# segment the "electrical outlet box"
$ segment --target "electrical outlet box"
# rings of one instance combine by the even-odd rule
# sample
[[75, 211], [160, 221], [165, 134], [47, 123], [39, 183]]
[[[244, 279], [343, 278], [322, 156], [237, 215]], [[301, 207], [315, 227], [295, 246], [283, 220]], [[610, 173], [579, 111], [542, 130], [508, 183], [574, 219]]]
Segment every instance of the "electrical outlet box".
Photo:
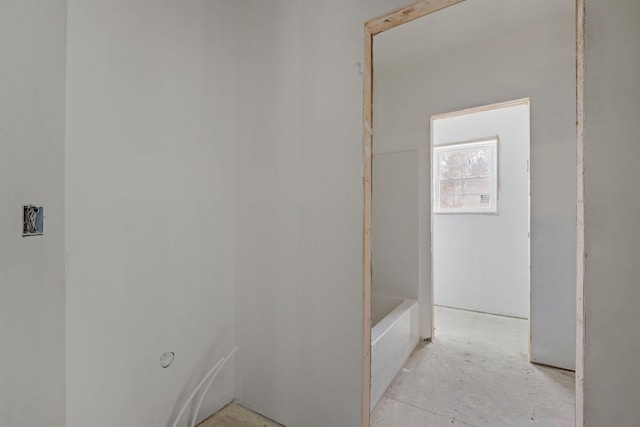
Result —
[[44, 208], [40, 206], [28, 205], [23, 205], [23, 236], [28, 236], [43, 235]]

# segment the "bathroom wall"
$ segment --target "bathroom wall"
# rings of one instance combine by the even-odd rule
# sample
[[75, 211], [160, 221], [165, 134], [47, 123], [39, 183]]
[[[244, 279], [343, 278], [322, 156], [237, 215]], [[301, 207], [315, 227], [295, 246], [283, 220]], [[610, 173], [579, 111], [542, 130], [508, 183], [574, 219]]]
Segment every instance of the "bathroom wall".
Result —
[[590, 427], [607, 426], [635, 426], [640, 418], [640, 371], [636, 368], [640, 357], [640, 337], [637, 305], [640, 298], [638, 259], [640, 252], [640, 235], [637, 224], [640, 213], [638, 198], [638, 170], [640, 123], [637, 118], [640, 113], [640, 88], [637, 79], [640, 74], [640, 59], [638, 55], [638, 42], [640, 38], [640, 3], [634, 0], [610, 1], [586, 0], [586, 56], [585, 157], [585, 192], [584, 199], [585, 221], [585, 309], [584, 410], [584, 425]]
[[362, 76], [358, 65], [363, 55], [363, 23], [368, 19], [404, 5], [406, 1], [390, 0], [311, 1], [279, 0], [260, 2], [244, 2], [244, 17], [235, 24], [243, 29], [239, 77], [239, 115], [236, 184], [238, 203], [236, 222], [237, 322], [238, 350], [237, 397], [248, 405], [289, 426], [323, 427], [328, 426], [356, 426], [361, 424], [362, 302]]
[[[0, 1], [0, 344], [0, 426], [42, 426], [61, 427], [65, 425], [65, 394], [64, 205], [64, 135], [66, 2], [62, 0]], [[22, 238], [22, 204], [39, 204], [45, 207], [44, 236]]]
[[[404, 4], [399, 1], [351, 1], [347, 5], [332, 1], [297, 9], [291, 1], [235, 2], [251, 19], [236, 20], [228, 3], [179, 2], [174, 4], [145, 1], [86, 2], [74, 0], [70, 2], [69, 35], [67, 191], [68, 285], [68, 426], [121, 426], [164, 425], [211, 363], [226, 353], [233, 343], [229, 331], [233, 314], [233, 224], [231, 188], [236, 177], [243, 179], [235, 188], [247, 190], [239, 203], [242, 267], [256, 266], [241, 272], [239, 315], [243, 344], [256, 339], [255, 353], [246, 351], [239, 373], [242, 396], [254, 406], [291, 421], [338, 421], [340, 425], [356, 425], [359, 417], [361, 248], [361, 79], [353, 74], [362, 51], [362, 20]], [[0, 2], [0, 87], [0, 141], [3, 150], [0, 159], [0, 341], [4, 343], [0, 366], [0, 425], [64, 425], [64, 200], [65, 1], [6, 1]], [[638, 418], [638, 344], [634, 302], [639, 299], [634, 258], [640, 244], [634, 229], [638, 205], [627, 196], [635, 190], [634, 142], [638, 133], [637, 41], [640, 6], [634, 1], [587, 0], [586, 228], [587, 236], [585, 426], [632, 425]], [[553, 258], [555, 245], [565, 247], [569, 228], [564, 207], [564, 189], [542, 197], [538, 187], [539, 222], [551, 225], [548, 235], [537, 243], [538, 258]], [[239, 87], [243, 159], [238, 174], [229, 174], [235, 119], [234, 72], [223, 67], [234, 64], [233, 39], [227, 34], [232, 24], [239, 27], [244, 47], [257, 56], [243, 58], [245, 86]], [[539, 49], [550, 61], [514, 61], [508, 67], [525, 66], [544, 76], [554, 70], [572, 71], [559, 54], [560, 39], [547, 36]], [[20, 204], [42, 202], [47, 213], [44, 238], [20, 238]], [[574, 150], [543, 132], [533, 160], [569, 156]], [[522, 77], [503, 80], [503, 89], [490, 97], [490, 102], [545, 92], [541, 86], [527, 93], [513, 89]], [[158, 354], [168, 349], [176, 350], [176, 364], [160, 372]], [[565, 267], [551, 263], [548, 271], [538, 271], [539, 278], [568, 277]], [[219, 220], [194, 233], [184, 225], [212, 216]], [[473, 105], [474, 101], [452, 99], [437, 112]], [[216, 387], [205, 413], [227, 397]], [[565, 120], [556, 103], [544, 103], [558, 122]], [[289, 93], [271, 109], [273, 97], [289, 86]], [[211, 182], [205, 193], [193, 182]], [[287, 124], [298, 115], [304, 120], [292, 127]], [[556, 178], [560, 172], [551, 166], [545, 172]], [[552, 116], [535, 110], [534, 120]], [[153, 215], [131, 215], [153, 207]], [[317, 36], [330, 21], [333, 29]], [[218, 379], [230, 381], [229, 369]], [[565, 319], [557, 325], [564, 332]]]
[[391, 153], [373, 154], [373, 174], [375, 178], [372, 201], [373, 255], [372, 291], [380, 294], [418, 299], [418, 273], [419, 259], [418, 254], [419, 236], [418, 232], [419, 184], [419, 150]]
[[[575, 248], [576, 240], [575, 70], [575, 6], [573, 1], [554, 1], [557, 10], [552, 17], [531, 26], [522, 26], [516, 33], [501, 34], [491, 40], [480, 40], [476, 33], [458, 48], [389, 69], [376, 68], [374, 102], [374, 144], [382, 151], [421, 149], [420, 170], [420, 297], [423, 304], [430, 304], [429, 235], [429, 149], [429, 115], [531, 96], [531, 355], [533, 361], [569, 369], [575, 368]], [[492, 14], [487, 2], [469, 0], [423, 19], [439, 19], [441, 24], [449, 22], [448, 28], [473, 28], [477, 21], [490, 21], [492, 28], [507, 26], [511, 15], [508, 8], [518, 8], [519, 1], [490, 3], [500, 11]], [[430, 314], [422, 310], [423, 337], [431, 331]], [[382, 45], [382, 39], [378, 39], [377, 49]], [[429, 46], [431, 42], [425, 39], [424, 46]]]
[[458, 308], [523, 318], [529, 318], [529, 179], [528, 168], [529, 146], [529, 106], [523, 104], [450, 117], [445, 117], [432, 121], [432, 139], [435, 146], [493, 136], [499, 137], [498, 152], [498, 214], [434, 214], [433, 219], [433, 244], [434, 296], [435, 304]]
[[[234, 8], [232, 2], [196, 0], [161, 2], [150, 0], [126, 0], [98, 1], [68, 0], [68, 26], [66, 184], [67, 304], [67, 427], [112, 427], [169, 426], [182, 404], [206, 372], [234, 347], [234, 157], [236, 62]], [[200, 414], [207, 415], [234, 397], [233, 360], [217, 379]], [[175, 361], [168, 369], [160, 368], [159, 357], [166, 351], [175, 352]]]

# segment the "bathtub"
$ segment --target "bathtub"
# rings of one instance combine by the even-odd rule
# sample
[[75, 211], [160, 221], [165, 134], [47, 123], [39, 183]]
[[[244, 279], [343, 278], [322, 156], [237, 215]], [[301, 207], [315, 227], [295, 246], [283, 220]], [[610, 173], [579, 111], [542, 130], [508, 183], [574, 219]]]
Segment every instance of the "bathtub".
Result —
[[406, 299], [373, 294], [371, 305], [372, 328], [371, 335], [371, 384], [370, 409], [372, 413], [379, 401], [418, 343], [419, 339], [419, 310], [417, 300], [413, 299]]

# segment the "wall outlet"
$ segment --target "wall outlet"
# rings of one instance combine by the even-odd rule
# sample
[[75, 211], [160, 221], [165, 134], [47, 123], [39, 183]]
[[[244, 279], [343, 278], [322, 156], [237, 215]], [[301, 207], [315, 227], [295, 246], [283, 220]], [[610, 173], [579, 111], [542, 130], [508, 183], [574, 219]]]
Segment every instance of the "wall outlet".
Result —
[[40, 206], [28, 205], [23, 205], [23, 236], [43, 235], [43, 230], [44, 208]]

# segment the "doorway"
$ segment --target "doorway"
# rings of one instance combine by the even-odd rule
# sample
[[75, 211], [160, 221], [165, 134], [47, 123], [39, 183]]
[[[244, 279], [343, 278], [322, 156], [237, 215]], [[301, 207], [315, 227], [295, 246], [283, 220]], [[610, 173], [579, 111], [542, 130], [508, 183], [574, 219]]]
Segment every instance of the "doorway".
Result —
[[435, 330], [439, 326], [438, 312], [454, 313], [443, 308], [472, 311], [527, 320], [524, 341], [529, 341], [528, 321], [530, 314], [530, 188], [529, 146], [530, 142], [530, 98], [518, 100], [483, 106], [432, 116], [430, 121], [432, 226], [431, 240], [433, 272], [433, 306], [442, 307], [439, 311], [433, 308]]
[[[371, 296], [371, 273], [372, 221], [371, 212], [372, 166], [374, 130], [372, 102], [373, 98], [373, 49], [374, 35], [378, 34], [405, 24], [417, 18], [437, 12], [436, 16], [443, 12], [448, 11], [467, 4], [477, 3], [470, 0], [464, 1], [432, 1], [419, 2], [405, 8], [368, 22], [365, 27], [365, 55], [364, 80], [365, 84], [364, 119], [364, 228], [364, 288], [363, 355], [363, 397], [362, 414], [364, 426], [369, 424], [369, 396], [371, 352], [370, 346], [371, 342], [370, 330], [371, 324], [370, 300]], [[433, 302], [430, 276], [432, 275], [431, 263], [421, 255], [421, 262], [426, 262], [427, 268], [420, 267], [420, 310], [421, 338], [431, 338], [433, 323], [431, 306]], [[583, 32], [580, 20], [575, 18], [576, 10], [579, 18], [582, 13], [582, 1], [578, 1], [577, 5], [571, 4], [573, 23], [576, 24], [575, 34], [573, 26], [571, 29], [573, 36], [572, 60], [574, 60], [576, 51], [579, 65], [583, 56], [582, 47]], [[575, 67], [574, 63], [573, 71], [577, 70], [577, 82], [574, 80], [570, 87], [573, 102], [577, 101], [575, 94], [578, 87], [578, 104], [581, 103], [582, 94], [579, 83], [583, 79], [580, 66]], [[532, 154], [534, 159], [552, 155], [557, 148], [550, 145], [544, 148], [538, 145]], [[581, 390], [579, 389], [581, 372], [579, 370], [576, 384], [578, 384], [576, 404], [579, 424], [582, 411], [581, 402]], [[420, 214], [420, 221], [425, 221], [420, 228], [420, 234], [425, 233], [430, 241], [430, 233], [431, 225], [429, 220], [425, 220], [425, 215]], [[578, 327], [578, 345], [573, 349], [577, 351], [576, 359], [578, 369], [580, 369], [582, 357], [582, 348], [580, 344], [581, 326]], [[572, 160], [575, 164], [575, 140], [581, 148], [581, 133], [575, 131], [573, 126]], [[581, 302], [577, 306], [578, 325], [580, 325], [582, 302], [581, 287], [578, 279], [578, 296]], [[445, 96], [440, 92], [433, 90], [426, 95], [425, 99], [433, 100]], [[575, 183], [575, 171], [570, 168], [560, 172], [572, 177], [572, 182]], [[430, 179], [421, 175], [420, 186], [430, 187]], [[433, 45], [441, 44], [444, 35], [436, 32]], [[430, 160], [428, 155], [422, 155], [420, 161], [422, 166], [429, 165]], [[460, 92], [467, 86], [468, 80], [458, 80]], [[534, 206], [541, 206], [547, 203], [543, 197], [533, 202]], [[535, 254], [543, 249], [533, 242], [533, 255], [540, 256]], [[575, 119], [576, 107], [573, 103], [571, 123], [575, 126]], [[376, 144], [379, 140], [380, 136], [380, 129], [376, 124], [375, 129]], [[554, 230], [548, 223], [545, 231], [558, 234], [558, 229]], [[534, 219], [531, 223], [536, 227], [541, 227], [534, 211]], [[534, 191], [538, 183], [539, 177], [532, 177]], [[535, 353], [533, 358], [543, 358], [549, 355]], [[572, 246], [575, 254], [575, 233], [572, 238]], [[578, 128], [581, 128], [581, 115], [578, 113]], [[538, 138], [545, 131], [534, 130]], [[469, 66], [469, 62], [459, 64], [461, 68]], [[535, 120], [539, 114], [539, 110], [532, 113]], [[575, 205], [572, 214], [573, 223], [575, 224]], [[538, 103], [538, 95], [534, 93], [534, 103]], [[575, 316], [568, 310], [572, 319], [575, 326]], [[557, 121], [568, 122], [559, 115]], [[573, 302], [576, 303], [574, 286], [573, 291]], [[535, 64], [529, 63], [524, 66], [535, 67]], [[575, 259], [568, 264], [575, 266]], [[548, 237], [540, 237], [541, 241], [548, 239]], [[450, 103], [455, 104], [455, 100], [449, 99]], [[504, 100], [510, 97], [498, 96]], [[423, 187], [420, 194], [426, 194]], [[376, 79], [380, 72], [376, 69]], [[510, 82], [505, 82], [505, 86], [509, 86]], [[551, 171], [551, 175], [555, 175], [556, 171]], [[576, 193], [574, 186], [573, 190], [574, 198]], [[431, 211], [427, 203], [427, 212]], [[563, 280], [564, 284], [572, 280]], [[446, 107], [439, 110], [447, 111]], [[537, 313], [538, 319], [542, 313]], [[465, 107], [469, 105], [457, 104]], [[552, 137], [545, 140], [551, 141]], [[421, 166], [421, 171], [426, 169]], [[425, 253], [429, 252], [428, 246]], [[396, 96], [402, 96], [399, 92]], [[532, 300], [540, 296], [536, 295]], [[535, 2], [524, 2], [530, 4]], [[573, 281], [573, 286], [577, 283]]]

